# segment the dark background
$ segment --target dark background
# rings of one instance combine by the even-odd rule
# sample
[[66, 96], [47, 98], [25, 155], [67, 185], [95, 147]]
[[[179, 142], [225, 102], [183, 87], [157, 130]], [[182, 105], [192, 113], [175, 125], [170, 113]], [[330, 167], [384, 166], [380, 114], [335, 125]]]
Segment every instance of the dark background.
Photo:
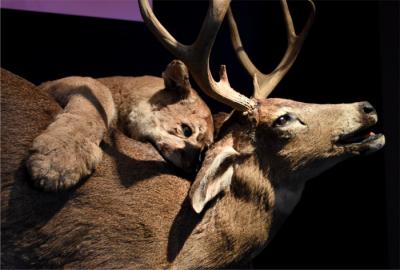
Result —
[[[386, 133], [387, 145], [383, 150], [367, 157], [357, 157], [342, 163], [307, 184], [302, 200], [273, 241], [255, 260], [254, 266], [260, 268], [395, 268], [399, 267], [399, 114], [399, 34], [399, 3], [395, 1], [316, 1], [317, 13], [313, 27], [296, 63], [272, 95], [311, 103], [336, 103], [368, 100], [375, 106], [381, 119], [375, 130]], [[71, 75], [79, 75], [96, 77], [118, 75], [136, 76], [146, 74], [159, 75], [173, 57], [155, 40], [142, 23], [72, 16], [16, 11], [3, 9], [1, 15], [1, 66], [35, 83]], [[268, 1], [239, 1], [232, 4], [241, 32], [243, 43], [249, 54], [260, 70], [267, 72], [275, 68], [286, 48], [286, 35], [279, 3]], [[205, 1], [190, 2], [180, 1], [156, 1], [154, 5], [155, 12], [170, 32], [183, 43], [190, 43], [195, 39], [208, 5]], [[230, 44], [227, 27], [224, 23], [213, 51], [211, 62], [215, 75], [220, 64], [227, 64], [231, 86], [250, 96], [252, 85], [251, 78], [245, 73], [236, 59]], [[297, 28], [301, 28], [307, 17], [310, 8], [305, 1], [291, 1], [290, 5]], [[215, 112], [228, 108], [203, 96]]]

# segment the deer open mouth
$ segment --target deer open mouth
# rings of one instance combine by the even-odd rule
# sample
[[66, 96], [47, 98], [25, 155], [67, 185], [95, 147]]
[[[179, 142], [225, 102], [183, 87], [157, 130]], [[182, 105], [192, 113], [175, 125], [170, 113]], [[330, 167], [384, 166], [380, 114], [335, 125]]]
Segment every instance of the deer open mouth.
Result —
[[379, 133], [377, 134], [371, 131], [369, 127], [363, 127], [355, 131], [345, 134], [341, 135], [337, 141], [336, 144], [344, 147], [352, 152], [363, 153], [371, 153], [382, 148], [385, 143], [385, 138], [383, 134]]

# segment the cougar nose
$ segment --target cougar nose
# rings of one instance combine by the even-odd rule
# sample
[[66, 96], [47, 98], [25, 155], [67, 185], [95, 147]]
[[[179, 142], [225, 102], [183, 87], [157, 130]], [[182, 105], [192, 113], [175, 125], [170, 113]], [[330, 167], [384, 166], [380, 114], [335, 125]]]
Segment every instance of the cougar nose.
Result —
[[201, 163], [199, 159], [200, 159], [201, 153], [201, 149], [198, 147], [194, 145], [185, 142], [185, 148], [180, 151], [181, 153], [182, 162], [183, 166], [183, 170], [187, 172], [187, 173], [191, 173], [195, 172], [198, 168], [197, 168]]
[[362, 102], [361, 107], [362, 111], [366, 114], [370, 115], [372, 114], [376, 114], [376, 111], [374, 107], [368, 102]]

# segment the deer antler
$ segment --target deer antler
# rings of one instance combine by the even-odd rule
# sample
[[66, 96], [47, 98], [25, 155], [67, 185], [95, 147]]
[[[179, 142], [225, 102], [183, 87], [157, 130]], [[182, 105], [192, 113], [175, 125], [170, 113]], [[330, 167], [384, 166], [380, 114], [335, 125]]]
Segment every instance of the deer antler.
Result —
[[201, 89], [209, 96], [240, 111], [250, 111], [255, 107], [256, 102], [239, 93], [230, 86], [227, 75], [225, 66], [221, 66], [220, 73], [220, 81], [216, 82], [213, 78], [209, 66], [209, 61], [211, 50], [220, 27], [226, 13], [229, 7], [230, 0], [210, 0], [208, 11], [199, 34], [195, 42], [191, 45], [184, 45], [179, 42], [163, 27], [154, 14], [147, 0], [139, 0], [140, 9], [143, 18], [148, 27], [163, 45], [173, 54], [184, 62], [188, 67], [194, 79]]
[[232, 43], [240, 62], [251, 76], [254, 76], [254, 98], [266, 98], [273, 90], [282, 79], [292, 66], [298, 55], [308, 32], [312, 24], [315, 14], [315, 5], [311, 0], [307, 0], [311, 3], [312, 11], [301, 33], [297, 36], [286, 0], [281, 0], [282, 7], [286, 24], [287, 31], [288, 47], [283, 57], [277, 67], [269, 74], [265, 74], [259, 71], [252, 62], [243, 48], [238, 29], [230, 7], [228, 14], [228, 19], [231, 31], [231, 37]]

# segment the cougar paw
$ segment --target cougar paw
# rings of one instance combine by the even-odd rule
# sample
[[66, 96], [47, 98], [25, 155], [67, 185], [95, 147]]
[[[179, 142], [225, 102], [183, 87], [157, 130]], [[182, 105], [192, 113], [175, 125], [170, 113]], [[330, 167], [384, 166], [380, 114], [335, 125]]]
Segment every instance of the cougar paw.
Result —
[[76, 135], [65, 135], [61, 138], [44, 133], [39, 136], [34, 140], [30, 155], [26, 163], [28, 170], [35, 185], [47, 191], [57, 191], [67, 189], [78, 183], [81, 178], [87, 176], [92, 173], [96, 166], [100, 162], [102, 155], [102, 151], [98, 146], [82, 136]]

